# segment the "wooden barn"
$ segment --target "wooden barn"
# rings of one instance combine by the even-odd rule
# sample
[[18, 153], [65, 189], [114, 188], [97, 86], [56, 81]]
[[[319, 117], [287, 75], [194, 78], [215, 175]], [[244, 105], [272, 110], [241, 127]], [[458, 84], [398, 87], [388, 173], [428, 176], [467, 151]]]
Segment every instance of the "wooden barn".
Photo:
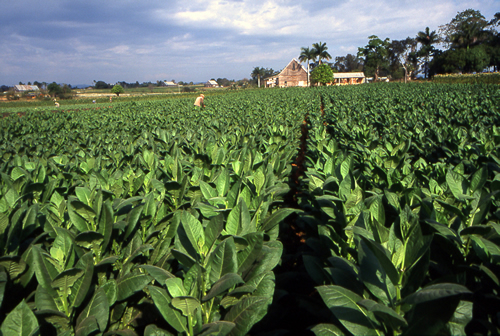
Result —
[[15, 85], [14, 88], [15, 91], [18, 92], [38, 92], [40, 91], [38, 87], [39, 86], [33, 85]]
[[333, 85], [348, 85], [361, 84], [366, 82], [365, 80], [365, 76], [363, 72], [341, 72], [343, 73], [338, 72], [340, 73], [335, 73], [333, 74], [334, 78]]
[[219, 86], [217, 82], [218, 81], [216, 81], [212, 79], [208, 81], [207, 81], [204, 86], [206, 87], [210, 87], [215, 88]]
[[286, 67], [278, 74], [264, 79], [265, 85], [267, 87], [289, 87], [300, 86], [307, 87], [307, 71], [296, 59], [292, 59]]

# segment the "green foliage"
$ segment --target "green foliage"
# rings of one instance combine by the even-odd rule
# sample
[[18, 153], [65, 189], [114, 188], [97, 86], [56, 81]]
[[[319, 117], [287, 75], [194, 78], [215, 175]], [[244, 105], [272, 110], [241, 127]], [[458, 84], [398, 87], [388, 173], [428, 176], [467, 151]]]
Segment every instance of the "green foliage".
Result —
[[333, 72], [329, 65], [325, 64], [321, 64], [321, 65], [316, 66], [311, 73], [311, 79], [312, 83], [314, 83], [324, 85], [333, 81]]
[[119, 84], [116, 84], [111, 90], [111, 92], [117, 94], [115, 95], [119, 96], [119, 94], [124, 92], [124, 91], [123, 87]]
[[[481, 295], [494, 295], [498, 289], [498, 253], [498, 213], [498, 146], [495, 139], [498, 129], [494, 127], [490, 136], [480, 135], [498, 121], [498, 87], [491, 85], [417, 85], [373, 86], [342, 88], [336, 91], [323, 91], [325, 117], [313, 119], [308, 146], [308, 166], [303, 184], [307, 189], [307, 200], [304, 204], [304, 222], [316, 229], [307, 240], [310, 251], [303, 256], [307, 271], [315, 282], [322, 300], [333, 316], [312, 329], [317, 335], [339, 333], [327, 323], [334, 323], [337, 329], [352, 334], [409, 334], [466, 333], [485, 322], [493, 333], [499, 330], [499, 324], [488, 322], [497, 311], [486, 312], [470, 293], [485, 290]], [[487, 290], [480, 283], [489, 283]]]
[[368, 44], [362, 48], [358, 48], [358, 57], [364, 61], [364, 65], [365, 73], [369, 76], [374, 76], [376, 81], [379, 76], [381, 71], [386, 69], [389, 64], [389, 46], [390, 42], [389, 38], [382, 40], [376, 36], [372, 34], [369, 38]]
[[[316, 335], [367, 334], [432, 334], [499, 333], [497, 305], [483, 305], [487, 301], [495, 302], [500, 286], [499, 208], [500, 172], [499, 90], [497, 85], [390, 84], [332, 88], [265, 90], [209, 96], [210, 104], [202, 111], [192, 110], [192, 98], [118, 103], [106, 108], [60, 113], [30, 111], [22, 117], [13, 114], [0, 120], [0, 301], [2, 334], [50, 334], [241, 335], [294, 329], [300, 319]], [[291, 165], [301, 146], [305, 157], [304, 175], [290, 182], [299, 168]], [[289, 227], [306, 233], [295, 252], [286, 237], [300, 235]], [[297, 311], [300, 318], [288, 318]]]
[[62, 93], [63, 91], [60, 85], [54, 82], [49, 84], [48, 83], [47, 89], [48, 93], [54, 97]]
[[[211, 107], [201, 111], [192, 111], [192, 99], [115, 104], [111, 107], [60, 114], [36, 111], [21, 118], [2, 118], [1, 144], [2, 170], [0, 189], [0, 303], [7, 314], [2, 328], [29, 327], [30, 333], [39, 327], [30, 323], [31, 315], [15, 307], [25, 298], [35, 313], [43, 330], [52, 327], [60, 334], [69, 333], [83, 335], [145, 328], [149, 322], [148, 332], [159, 331], [151, 323], [156, 320], [170, 332], [183, 332], [189, 335], [223, 334], [247, 332], [265, 316], [274, 294], [274, 269], [280, 260], [283, 246], [277, 241], [279, 222], [296, 210], [279, 209], [279, 205], [290, 188], [285, 183], [291, 170], [291, 159], [298, 142], [300, 114], [285, 118], [285, 113], [301, 108], [305, 101], [300, 95], [271, 97], [256, 93], [247, 106], [227, 97], [211, 97]], [[210, 120], [200, 130], [199, 119]], [[274, 110], [281, 111], [282, 117], [277, 119]], [[248, 106], [263, 106], [251, 111]]]

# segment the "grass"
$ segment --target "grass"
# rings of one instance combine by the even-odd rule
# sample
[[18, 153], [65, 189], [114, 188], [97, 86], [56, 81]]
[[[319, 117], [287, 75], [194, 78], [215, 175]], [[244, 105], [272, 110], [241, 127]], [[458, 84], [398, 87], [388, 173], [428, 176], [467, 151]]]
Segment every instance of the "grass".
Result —
[[[0, 101], [0, 113], [17, 113], [36, 110], [60, 110], [84, 108], [106, 107], [110, 105], [109, 96], [111, 89], [95, 89], [91, 90], [75, 89], [74, 93], [96, 94], [95, 96], [83, 97], [76, 96], [70, 99], [58, 99], [60, 106], [59, 108], [55, 107], [53, 99], [48, 97], [33, 99], [26, 99], [22, 98], [18, 100], [8, 101]], [[201, 92], [212, 95], [224, 94], [233, 91], [226, 88], [206, 88], [202, 85], [194, 85], [188, 87], [196, 89], [196, 92], [180, 93], [178, 88], [155, 87], [152, 93], [149, 88], [135, 88], [125, 89], [124, 95], [117, 96], [113, 94], [111, 104], [115, 104], [121, 102], [125, 102], [147, 100], [161, 100], [175, 98], [194, 98]]]

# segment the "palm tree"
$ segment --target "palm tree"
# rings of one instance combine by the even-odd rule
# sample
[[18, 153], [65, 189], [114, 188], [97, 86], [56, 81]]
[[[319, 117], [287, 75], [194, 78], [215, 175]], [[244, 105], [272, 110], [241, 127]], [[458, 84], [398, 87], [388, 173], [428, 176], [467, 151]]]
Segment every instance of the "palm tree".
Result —
[[260, 81], [261, 77], [265, 75], [265, 69], [260, 67], [255, 67], [252, 72], [251, 75], [252, 78], [257, 78], [258, 86], [260, 89]]
[[301, 53], [298, 58], [300, 62], [306, 62], [307, 66], [307, 86], [309, 86], [310, 81], [309, 77], [310, 75], [309, 66], [310, 61], [315, 59], [316, 57], [316, 55], [314, 49], [311, 49], [302, 47], [301, 49]]
[[421, 31], [417, 34], [416, 41], [420, 43], [422, 46], [419, 52], [420, 55], [425, 57], [425, 63], [424, 67], [425, 71], [425, 78], [428, 78], [429, 59], [430, 55], [434, 50], [433, 44], [439, 43], [439, 37], [436, 31], [430, 31], [429, 27], [426, 27], [425, 31]]
[[328, 46], [327, 48], [326, 43], [318, 42], [320, 43], [313, 43], [313, 50], [316, 57], [317, 55], [318, 59], [318, 63], [319, 65], [322, 64], [321, 60], [324, 59], [329, 60], [332, 58], [330, 54], [327, 52]]

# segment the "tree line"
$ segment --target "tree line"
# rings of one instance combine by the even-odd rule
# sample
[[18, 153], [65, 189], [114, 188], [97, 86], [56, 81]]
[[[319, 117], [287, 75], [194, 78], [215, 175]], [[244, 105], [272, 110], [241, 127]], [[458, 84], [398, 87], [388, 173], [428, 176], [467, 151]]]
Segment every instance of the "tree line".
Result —
[[[334, 62], [328, 63], [322, 62], [332, 60], [332, 56], [328, 52], [328, 48], [324, 42], [313, 43], [312, 47], [302, 47], [300, 52], [299, 61], [306, 64], [308, 74], [311, 73], [311, 81], [321, 83], [328, 80], [331, 72], [364, 72], [367, 77], [373, 77], [376, 82], [381, 77], [387, 77], [398, 80], [415, 79], [419, 77], [429, 78], [436, 74], [453, 73], [465, 73], [482, 72], [486, 70], [498, 71], [500, 67], [500, 35], [498, 29], [500, 22], [500, 12], [496, 13], [492, 19], [488, 20], [478, 11], [473, 9], [468, 9], [458, 13], [449, 23], [439, 26], [437, 31], [427, 27], [414, 36], [400, 40], [382, 39], [375, 35], [369, 36], [367, 45], [359, 47], [356, 55], [352, 54], [335, 57]], [[254, 82], [275, 73], [269, 73], [269, 69], [255, 67], [251, 75]]]

